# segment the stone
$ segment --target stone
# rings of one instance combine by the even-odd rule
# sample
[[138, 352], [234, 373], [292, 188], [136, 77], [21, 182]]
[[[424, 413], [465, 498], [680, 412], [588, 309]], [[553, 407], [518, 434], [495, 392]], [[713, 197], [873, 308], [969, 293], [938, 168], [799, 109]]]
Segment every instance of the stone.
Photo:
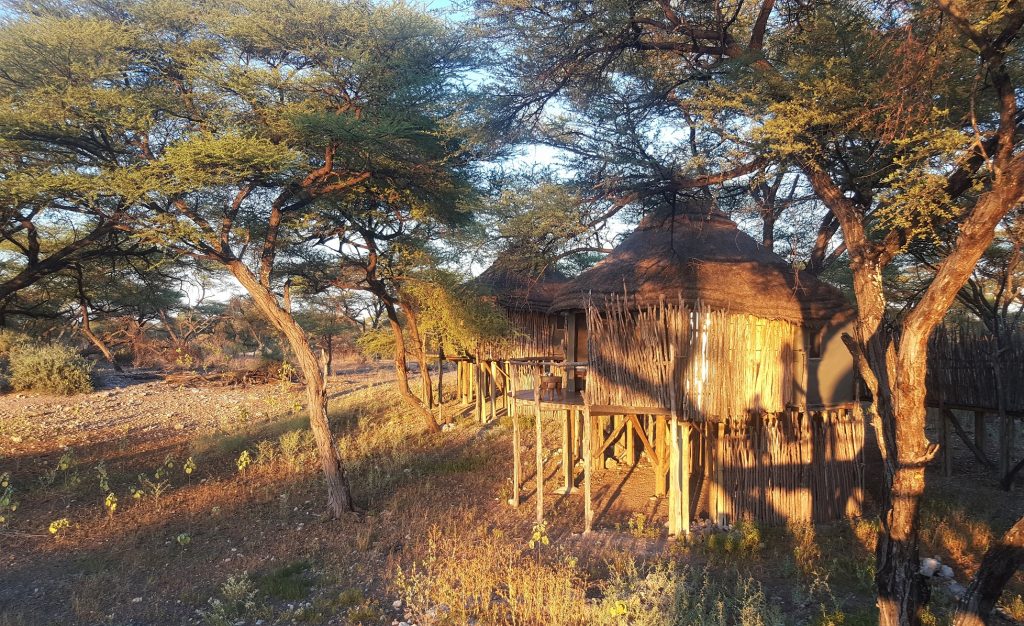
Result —
[[942, 565], [938, 571], [938, 575], [943, 578], [952, 579], [954, 575], [954, 573], [951, 567], [947, 565]]
[[919, 571], [920, 574], [926, 577], [933, 577], [942, 565], [937, 559], [929, 557], [921, 558], [921, 563]]

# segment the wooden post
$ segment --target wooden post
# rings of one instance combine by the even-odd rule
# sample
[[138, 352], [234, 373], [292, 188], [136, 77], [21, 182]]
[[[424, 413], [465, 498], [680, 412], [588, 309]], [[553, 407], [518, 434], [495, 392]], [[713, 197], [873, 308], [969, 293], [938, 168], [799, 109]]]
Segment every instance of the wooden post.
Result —
[[544, 520], [543, 495], [544, 469], [543, 464], [542, 415], [540, 393], [540, 375], [538, 374], [535, 386], [535, 420], [536, 442], [536, 521], [540, 523]]
[[945, 412], [940, 409], [939, 411], [930, 411], [935, 415], [939, 421], [939, 440], [943, 475], [948, 478], [952, 476], [953, 470], [952, 439], [950, 435], [950, 421], [945, 417]]
[[479, 352], [474, 367], [474, 376], [475, 406], [477, 421], [482, 424], [484, 423], [484, 398], [485, 382], [483, 376], [483, 368]]
[[592, 490], [591, 485], [593, 469], [593, 449], [592, 444], [593, 438], [592, 434], [593, 426], [589, 405], [585, 401], [583, 412], [583, 437], [584, 443], [583, 447], [584, 483], [584, 534], [589, 534], [592, 529], [593, 516], [592, 501]]
[[666, 455], [668, 448], [667, 442], [668, 428], [665, 415], [657, 415], [655, 419], [655, 442], [657, 461], [654, 468], [655, 472], [655, 477], [654, 492], [656, 496], [664, 496], [666, 492], [666, 471], [668, 467]]
[[513, 428], [513, 484], [512, 505], [517, 508], [520, 505], [521, 469], [521, 443], [520, 424], [517, 417], [513, 414], [512, 418]]
[[976, 447], [984, 452], [987, 444], [986, 419], [985, 411], [977, 410], [974, 413], [974, 439]]
[[723, 420], [717, 424], [717, 433], [713, 488], [715, 502], [714, 507], [715, 514], [712, 519], [717, 524], [721, 526], [726, 523], [726, 519], [724, 503], [724, 457], [725, 435], [725, 424]]
[[490, 420], [497, 420], [497, 390], [498, 386], [497, 382], [498, 378], [498, 369], [497, 361], [491, 360], [489, 369], [490, 373]]
[[670, 432], [669, 443], [669, 472], [668, 515], [668, 534], [678, 537], [681, 529], [680, 514], [681, 483], [680, 470], [679, 427], [678, 421], [673, 415], [669, 425]]
[[443, 360], [443, 352], [439, 343], [438, 350], [438, 373], [437, 394], [438, 416], [438, 424], [444, 424], [443, 409]]
[[625, 454], [628, 466], [634, 466], [636, 459], [635, 443], [636, 435], [634, 431], [634, 423], [627, 415], [623, 415], [623, 419], [627, 421], [624, 434], [626, 438], [625, 445]]
[[562, 450], [562, 465], [564, 486], [561, 492], [567, 495], [573, 493], [573, 456], [572, 452], [573, 442], [573, 422], [575, 419], [574, 410], [570, 408], [566, 408], [563, 422], [562, 437], [563, 441]]
[[681, 525], [680, 529], [684, 537], [689, 538], [691, 517], [690, 486], [692, 471], [692, 456], [690, 447], [691, 433], [691, 423], [687, 421], [680, 424], [681, 438], [680, 446], [681, 452], [681, 494], [679, 502], [679, 506], [681, 517]]

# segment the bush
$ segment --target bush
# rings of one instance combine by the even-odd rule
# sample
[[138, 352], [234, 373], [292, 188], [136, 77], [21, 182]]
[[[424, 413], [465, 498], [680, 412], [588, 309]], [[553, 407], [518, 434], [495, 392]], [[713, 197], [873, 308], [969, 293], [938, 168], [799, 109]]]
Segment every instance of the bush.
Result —
[[0, 329], [0, 359], [5, 359], [14, 348], [30, 343], [30, 338], [23, 333], [4, 329]]
[[9, 390], [9, 354], [15, 347], [28, 344], [31, 339], [26, 335], [19, 332], [4, 329], [0, 329], [0, 393]]
[[14, 390], [29, 390], [68, 395], [93, 391], [91, 364], [82, 357], [72, 348], [57, 344], [39, 345], [23, 343], [13, 346], [8, 355], [9, 383]]

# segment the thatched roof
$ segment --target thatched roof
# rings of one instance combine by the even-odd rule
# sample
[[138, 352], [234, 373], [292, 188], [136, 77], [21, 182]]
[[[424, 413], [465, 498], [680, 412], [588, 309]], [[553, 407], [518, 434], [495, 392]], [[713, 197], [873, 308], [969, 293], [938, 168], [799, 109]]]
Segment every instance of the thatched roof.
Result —
[[499, 305], [507, 309], [523, 311], [546, 311], [552, 304], [554, 295], [568, 278], [555, 268], [552, 264], [517, 258], [509, 253], [501, 253], [487, 269], [470, 282], [482, 295], [494, 297]]
[[594, 266], [563, 286], [554, 299], [552, 311], [583, 309], [589, 296], [599, 308], [606, 295], [627, 293], [641, 305], [657, 302], [661, 297], [674, 298], [681, 293], [684, 299], [735, 312], [749, 313], [761, 317], [811, 323], [829, 319], [839, 312], [850, 310], [850, 306], [839, 290], [804, 272], [799, 272], [779, 256], [766, 249], [720, 212], [692, 205], [672, 213], [667, 210], [649, 215], [615, 250]]

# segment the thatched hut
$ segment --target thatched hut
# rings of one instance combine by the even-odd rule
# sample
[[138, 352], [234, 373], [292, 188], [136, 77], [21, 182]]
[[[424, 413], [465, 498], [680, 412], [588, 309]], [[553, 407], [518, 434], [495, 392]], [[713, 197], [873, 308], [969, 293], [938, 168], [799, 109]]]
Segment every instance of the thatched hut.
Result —
[[551, 264], [528, 258], [517, 258], [509, 253], [501, 253], [487, 269], [471, 281], [471, 285], [484, 297], [492, 299], [507, 315], [514, 334], [510, 342], [502, 346], [501, 358], [538, 358], [561, 359], [565, 358], [565, 337], [564, 316], [552, 316], [549, 311], [556, 293], [569, 279]]
[[[732, 418], [751, 410], [780, 411], [788, 407], [827, 407], [854, 401], [853, 360], [840, 335], [849, 331], [854, 312], [839, 290], [798, 269], [755, 241], [720, 212], [693, 205], [649, 215], [614, 251], [594, 266], [563, 286], [552, 302], [551, 312], [574, 319], [577, 327], [585, 327], [588, 307], [599, 316], [620, 308], [632, 315], [669, 306], [662, 314], [683, 311], [692, 323], [694, 311], [705, 311], [703, 334], [720, 336], [730, 344], [722, 346], [720, 363], [706, 363], [713, 355], [704, 350], [700, 358], [680, 339], [675, 354], [692, 365], [715, 366], [725, 402], [716, 418]], [[613, 333], [607, 321], [594, 327], [602, 335], [590, 344], [591, 401], [596, 404], [667, 405], [668, 398], [643, 376], [623, 377], [623, 367], [630, 361], [651, 362], [645, 347], [658, 348], [627, 324]], [[571, 335], [568, 349], [580, 351], [579, 343], [586, 340], [586, 330]], [[624, 353], [617, 363], [609, 364], [606, 359], [619, 352]], [[685, 381], [680, 381], [680, 402], [685, 402]], [[705, 326], [717, 319], [720, 327], [713, 331]], [[614, 365], [608, 372], [601, 366]]]
[[[562, 424], [561, 469], [564, 493], [574, 492], [577, 460], [582, 461], [585, 531], [592, 525], [591, 477], [613, 458], [635, 469], [644, 456], [650, 461], [655, 495], [668, 495], [669, 532], [686, 535], [691, 518], [705, 516], [721, 524], [747, 517], [774, 524], [792, 520], [824, 520], [859, 513], [862, 495], [863, 424], [856, 403], [852, 358], [840, 339], [853, 320], [853, 310], [838, 290], [799, 270], [758, 244], [721, 213], [695, 204], [651, 214], [607, 257], [574, 279], [500, 259], [475, 282], [506, 311], [525, 338], [511, 350], [507, 346], [477, 359], [483, 393], [476, 394], [479, 415], [485, 416], [483, 396], [490, 396], [491, 417], [496, 415], [495, 389], [500, 391], [508, 411], [535, 415], [535, 441], [542, 441], [542, 420], [556, 419]], [[521, 470], [519, 420], [513, 420], [513, 503], [520, 503]], [[561, 393], [543, 394], [543, 383], [558, 372], [566, 378]], [[544, 481], [534, 486], [538, 520], [543, 519]], [[542, 446], [536, 446], [536, 477], [545, 475]]]

